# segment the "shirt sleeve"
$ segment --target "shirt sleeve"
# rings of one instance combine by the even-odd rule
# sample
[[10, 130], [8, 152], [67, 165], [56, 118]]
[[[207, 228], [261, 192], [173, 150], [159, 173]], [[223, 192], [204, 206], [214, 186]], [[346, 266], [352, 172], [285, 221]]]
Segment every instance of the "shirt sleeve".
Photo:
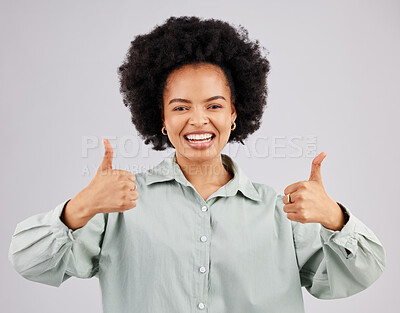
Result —
[[386, 265], [386, 254], [383, 246], [371, 230], [340, 204], [347, 212], [349, 219], [343, 228], [339, 231], [330, 230], [317, 223], [304, 224], [292, 221], [292, 227], [296, 253], [300, 274], [301, 284], [314, 296], [321, 299], [331, 299], [348, 297], [365, 289], [380, 277]]
[[63, 282], [72, 276], [83, 278], [90, 278], [97, 274], [102, 241], [106, 222], [107, 214], [98, 214], [91, 219], [86, 225], [74, 231], [70, 229], [61, 221], [60, 217], [64, 208], [69, 200], [59, 203], [52, 211], [35, 215], [24, 220], [18, 224], [12, 237], [8, 256], [10, 261], [17, 272], [27, 279], [49, 285], [58, 287]]

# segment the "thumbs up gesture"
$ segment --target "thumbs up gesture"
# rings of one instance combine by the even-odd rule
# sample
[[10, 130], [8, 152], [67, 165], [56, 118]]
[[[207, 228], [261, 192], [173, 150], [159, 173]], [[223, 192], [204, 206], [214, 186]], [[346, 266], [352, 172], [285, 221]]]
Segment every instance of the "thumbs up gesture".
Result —
[[109, 141], [104, 139], [105, 154], [96, 174], [88, 186], [69, 201], [62, 214], [61, 219], [69, 228], [74, 230], [83, 226], [94, 216], [98, 213], [122, 212], [134, 208], [139, 195], [136, 189], [135, 177], [131, 172], [112, 168], [113, 150]]
[[88, 196], [91, 200], [93, 213], [99, 213], [122, 212], [130, 209], [136, 206], [136, 201], [138, 198], [138, 193], [136, 189], [135, 177], [131, 172], [112, 168], [113, 152], [110, 142], [106, 139], [103, 140], [105, 152], [102, 162], [99, 167], [94, 178], [87, 187], [90, 192]]
[[339, 205], [334, 200], [329, 197], [324, 188], [321, 175], [321, 163], [327, 154], [323, 152], [313, 159], [311, 173], [308, 181], [303, 181], [297, 182], [286, 187], [284, 191], [285, 196], [283, 200], [284, 205], [283, 209], [289, 220], [305, 223], [320, 223], [326, 228], [333, 230], [339, 230], [345, 225], [345, 217]]

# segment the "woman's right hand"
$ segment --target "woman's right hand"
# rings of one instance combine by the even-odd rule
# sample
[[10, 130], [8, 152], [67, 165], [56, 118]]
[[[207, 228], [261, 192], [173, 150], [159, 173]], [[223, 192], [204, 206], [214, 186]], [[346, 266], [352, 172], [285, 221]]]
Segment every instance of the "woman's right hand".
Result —
[[67, 227], [73, 230], [82, 227], [94, 216], [98, 213], [122, 212], [136, 207], [136, 201], [139, 196], [136, 189], [135, 177], [132, 173], [128, 171], [112, 169], [113, 150], [108, 140], [104, 139], [103, 141], [105, 149], [105, 153], [102, 161], [94, 177], [87, 187], [80, 192], [72, 199], [67, 204], [61, 216], [61, 219]]

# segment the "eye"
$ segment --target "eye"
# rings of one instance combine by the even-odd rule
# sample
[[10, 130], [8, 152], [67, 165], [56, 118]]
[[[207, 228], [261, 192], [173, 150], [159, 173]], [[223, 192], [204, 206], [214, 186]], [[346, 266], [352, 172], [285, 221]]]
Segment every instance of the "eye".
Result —
[[210, 108], [220, 108], [223, 106], [215, 104], [213, 105], [211, 105]]
[[186, 108], [184, 107], [181, 106], [174, 108], [173, 111], [182, 111]]

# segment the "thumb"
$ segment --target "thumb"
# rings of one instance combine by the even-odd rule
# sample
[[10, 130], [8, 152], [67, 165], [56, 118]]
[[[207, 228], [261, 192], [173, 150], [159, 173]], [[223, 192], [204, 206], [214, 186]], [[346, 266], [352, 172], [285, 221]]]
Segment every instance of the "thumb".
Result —
[[99, 169], [104, 171], [110, 169], [112, 169], [113, 151], [112, 147], [110, 143], [107, 139], [103, 139], [103, 142], [105, 150], [104, 156], [101, 164], [100, 165]]
[[327, 154], [326, 152], [321, 152], [318, 156], [313, 159], [309, 181], [316, 181], [322, 183], [321, 170], [321, 164]]

